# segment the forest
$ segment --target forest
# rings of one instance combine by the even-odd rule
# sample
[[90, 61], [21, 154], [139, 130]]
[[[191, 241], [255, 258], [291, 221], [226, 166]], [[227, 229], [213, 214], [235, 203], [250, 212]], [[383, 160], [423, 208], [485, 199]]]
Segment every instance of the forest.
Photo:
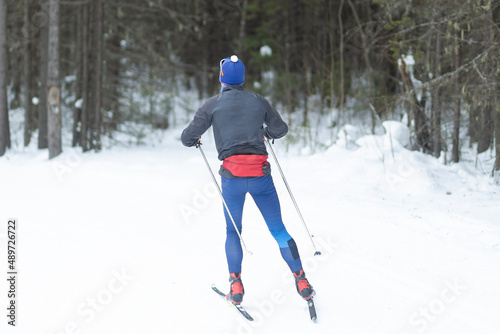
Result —
[[[343, 126], [361, 119], [371, 133], [385, 120], [404, 121], [411, 130], [411, 148], [436, 157], [446, 155], [446, 162], [460, 162], [463, 147], [473, 148], [478, 153], [489, 151], [496, 157], [491, 174], [500, 173], [500, 0], [281, 0], [235, 0], [231, 1], [175, 0], [0, 0], [0, 157], [12, 146], [9, 114], [22, 111], [24, 119], [23, 145], [28, 146], [36, 137], [38, 149], [48, 149], [50, 159], [62, 152], [62, 118], [70, 119], [71, 145], [85, 152], [102, 150], [102, 138], [112, 138], [119, 133], [136, 131], [138, 125], [151, 129], [169, 129], [181, 123], [174, 111], [180, 91], [194, 91], [200, 100], [218, 93], [218, 69], [220, 59], [236, 53], [246, 66], [246, 88], [268, 97], [283, 115], [292, 129], [300, 129], [307, 138], [323, 127], [332, 133], [332, 141]], [[185, 112], [191, 116], [198, 106], [186, 101]]]

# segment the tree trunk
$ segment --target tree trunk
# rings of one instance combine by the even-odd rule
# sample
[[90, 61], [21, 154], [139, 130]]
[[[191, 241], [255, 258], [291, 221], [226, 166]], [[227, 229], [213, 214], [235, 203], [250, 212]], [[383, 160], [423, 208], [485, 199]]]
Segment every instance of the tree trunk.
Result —
[[24, 0], [24, 65], [23, 63], [24, 71], [24, 107], [25, 111], [24, 134], [24, 147], [28, 146], [30, 142], [33, 125], [33, 106], [32, 99], [33, 101], [32, 78], [33, 51], [30, 21], [31, 15], [31, 0]]
[[[120, 44], [122, 36], [120, 25], [114, 25], [112, 28], [112, 32], [110, 37], [108, 37], [104, 50], [109, 50], [105, 57], [106, 61], [106, 72], [105, 76], [106, 80], [106, 86], [104, 90], [106, 94], [103, 98], [103, 109], [108, 112], [111, 111], [112, 115], [105, 127], [110, 136], [113, 131], [117, 130], [121, 118], [120, 111], [120, 86], [122, 82], [120, 77], [121, 63], [122, 60], [121, 55], [118, 50], [121, 48]], [[111, 30], [111, 27], [106, 30]]]
[[340, 66], [340, 81], [339, 85], [340, 89], [339, 100], [340, 101], [339, 106], [339, 111], [338, 122], [339, 128], [343, 125], [344, 121], [343, 119], [344, 111], [345, 89], [344, 84], [345, 86], [344, 71], [344, 30], [342, 17], [344, 2], [344, 0], [341, 0], [339, 7], [338, 14], [339, 25], [340, 37], [340, 45], [339, 49], [340, 55], [339, 54]]
[[[499, 182], [500, 184], [500, 100], [497, 95], [495, 98], [494, 122], [495, 132], [495, 140], [496, 158], [494, 168], [494, 176], [498, 184]], [[500, 85], [497, 84], [497, 94], [500, 94], [500, 89], [498, 89]]]
[[82, 94], [82, 89], [83, 81], [82, 83], [83, 73], [83, 60], [84, 56], [83, 51], [84, 50], [83, 43], [84, 45], [83, 36], [83, 9], [82, 11], [84, 5], [80, 5], [77, 15], [77, 20], [76, 55], [76, 74], [75, 97], [75, 104], [73, 107], [73, 114], [72, 147], [76, 147], [77, 145], [81, 144], [81, 123], [82, 105], [81, 101], [83, 97]]
[[88, 127], [89, 113], [89, 64], [89, 3], [84, 3], [81, 10], [82, 14], [81, 31], [82, 39], [81, 43], [82, 47], [82, 60], [81, 94], [82, 98], [81, 117], [81, 134], [80, 143], [83, 152], [87, 152], [89, 149], [88, 133], [89, 125]]
[[417, 138], [417, 147], [422, 149], [424, 153], [429, 153], [432, 151], [431, 142], [431, 137], [427, 115], [425, 114], [426, 96], [425, 87], [420, 101], [419, 101], [411, 78], [406, 69], [406, 63], [401, 58], [401, 65], [398, 67], [403, 80], [404, 86], [406, 91], [409, 95], [411, 115], [413, 115], [414, 121], [414, 131]]
[[[494, 105], [494, 101], [483, 101], [483, 105], [480, 109], [478, 116], [479, 116], [479, 130], [477, 134], [477, 142], [478, 144], [477, 149], [477, 153], [482, 153], [488, 150], [491, 146], [493, 139], [493, 131], [494, 129], [492, 116], [493, 112]], [[490, 92], [490, 89], [485, 90]]]
[[[489, 55], [484, 63], [480, 65], [480, 71], [487, 74], [489, 77], [487, 83], [483, 83], [486, 87], [482, 86], [479, 91], [480, 97], [478, 100], [480, 105], [479, 112], [477, 115], [477, 128], [478, 130], [476, 134], [478, 146], [477, 147], [477, 153], [482, 153], [488, 150], [493, 142], [494, 134], [495, 93], [496, 94], [495, 86], [499, 76], [495, 77], [495, 73], [498, 65], [495, 59], [495, 50], [493, 53]], [[492, 44], [496, 44], [493, 16], [493, 9], [491, 1], [490, 4], [490, 14], [491, 21], [487, 23], [490, 33], [487, 42]], [[498, 58], [498, 53], [496, 55]]]
[[[441, 92], [442, 90], [440, 86], [439, 86], [432, 90], [432, 124], [431, 128], [433, 148], [432, 149], [433, 155], [439, 159], [441, 152], [442, 148], [441, 135], [441, 122], [442, 114], [441, 116], [442, 101]], [[441, 42], [439, 30], [438, 28], [436, 32], [436, 37], [435, 63], [434, 65], [436, 78], [441, 75]]]
[[[492, 73], [497, 73], [493, 79], [493, 107], [492, 109], [494, 125], [495, 141], [496, 158], [493, 170], [493, 176], [495, 179], [496, 183], [500, 185], [500, 97], [499, 99], [500, 91], [500, 86], [499, 82], [500, 76], [498, 72], [492, 71]], [[495, 13], [492, 6], [492, 1], [490, 1], [490, 38], [497, 41], [500, 36], [498, 29], [500, 20], [500, 8], [496, 8]], [[497, 69], [500, 65], [500, 51], [498, 47], [496, 49], [496, 54], [490, 56], [492, 60], [492, 70]]]
[[93, 0], [93, 15], [92, 44], [92, 67], [90, 92], [91, 96], [90, 107], [91, 105], [90, 112], [92, 113], [91, 136], [90, 148], [99, 151], [101, 148], [101, 115], [100, 113], [102, 101], [101, 89], [102, 85], [102, 52], [103, 30], [103, 11], [102, 0]]
[[60, 9], [59, 0], [49, 0], [49, 17], [48, 74], [47, 86], [48, 86], [47, 96], [48, 118], [48, 136], [49, 158], [50, 159], [54, 158], [62, 152], [61, 132], [61, 125], [62, 121], [61, 112], [61, 95], [60, 74], [59, 45], [59, 16]]
[[10, 53], [11, 55], [9, 60], [11, 65], [9, 73], [11, 79], [9, 83], [7, 83], [11, 85], [11, 92], [13, 96], [10, 101], [9, 109], [16, 109], [22, 107], [21, 98], [22, 82], [23, 78], [22, 69], [22, 60], [14, 53]]
[[[453, 142], [452, 151], [452, 161], [458, 164], [460, 157], [459, 140], [460, 132], [461, 110], [461, 96], [460, 75], [461, 74], [457, 73], [457, 77], [455, 85], [455, 97], [456, 101], [455, 106], [453, 133], [452, 144]], [[459, 70], [461, 62], [460, 57], [459, 32], [456, 32], [455, 39], [455, 68]]]
[[[330, 95], [330, 128], [332, 129], [330, 135], [330, 139], [333, 143], [333, 131], [334, 125], [343, 126], [341, 119], [343, 115], [340, 111], [337, 117], [336, 123], [334, 119], [335, 95], [334, 89], [335, 65], [335, 56], [334, 33], [334, 19], [333, 0], [329, 0], [328, 7], [328, 19], [329, 27], [328, 32], [329, 58], [329, 63], [330, 71], [329, 75]], [[343, 37], [343, 30], [341, 30], [342, 35]], [[343, 71], [343, 68], [340, 69]]]
[[476, 100], [475, 91], [476, 90], [473, 90], [469, 99], [470, 99], [469, 122], [468, 128], [469, 134], [469, 139], [470, 147], [472, 147], [472, 144], [477, 142], [478, 140], [478, 124], [479, 114]]
[[7, 48], [7, 5], [6, 0], [0, 0], [0, 156], [4, 155], [7, 148], [10, 147], [10, 136], [8, 112], [7, 89]]
[[238, 56], [242, 56], [243, 50], [243, 41], [245, 36], [246, 26], [247, 9], [248, 5], [248, 0], [242, 0], [241, 11], [240, 23], [238, 41], [238, 49], [237, 47]]
[[[39, 133], [38, 138], [38, 148], [43, 149], [48, 148], [48, 122], [47, 99], [47, 95], [48, 87], [47, 89], [48, 67], [48, 50], [49, 30], [46, 24], [40, 27], [40, 62], [39, 60], [40, 72], [39, 101], [38, 108], [38, 129]], [[49, 13], [48, 0], [42, 0], [42, 12]]]
[[102, 25], [103, 15], [102, 0], [94, 0], [94, 8], [93, 12], [94, 18], [94, 24], [92, 32], [93, 36], [92, 37], [92, 89], [91, 111], [93, 115], [92, 120], [91, 147], [98, 152], [101, 148], [101, 126], [102, 84], [102, 34], [103, 30]]
[[292, 21], [292, 12], [290, 4], [290, 1], [286, 1], [285, 10], [284, 30], [285, 34], [284, 60], [285, 76], [285, 82], [283, 83], [283, 87], [285, 95], [285, 101], [287, 116], [287, 122], [289, 126], [292, 126], [292, 116], [293, 109], [292, 100], [291, 83], [290, 85], [292, 75], [290, 67], [291, 59], [291, 52], [290, 48], [291, 32], [290, 21]]
[[[494, 177], [497, 184], [500, 185], [500, 97], [499, 99], [500, 91], [500, 85], [497, 80], [497, 82], [493, 83], [493, 92], [496, 93], [493, 98], [493, 116], [494, 128], [495, 148], [496, 156], [495, 163], [493, 169], [492, 176]], [[500, 65], [498, 54], [496, 57], [492, 57], [495, 59], [496, 66]]]

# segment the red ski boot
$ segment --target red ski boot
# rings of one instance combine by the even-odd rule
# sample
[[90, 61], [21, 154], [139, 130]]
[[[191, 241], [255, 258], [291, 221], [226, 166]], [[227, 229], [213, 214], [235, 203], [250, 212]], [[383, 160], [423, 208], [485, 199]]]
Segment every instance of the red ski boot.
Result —
[[307, 279], [305, 278], [305, 274], [303, 270], [298, 271], [293, 273], [295, 278], [296, 285], [297, 291], [302, 298], [306, 300], [307, 300], [314, 296], [315, 292], [312, 287], [309, 283]]
[[241, 279], [241, 274], [239, 273], [231, 273], [230, 276], [229, 280], [231, 284], [230, 287], [230, 293], [226, 295], [226, 299], [234, 303], [235, 304], [239, 304], [241, 303], [243, 299], [244, 291], [243, 285]]

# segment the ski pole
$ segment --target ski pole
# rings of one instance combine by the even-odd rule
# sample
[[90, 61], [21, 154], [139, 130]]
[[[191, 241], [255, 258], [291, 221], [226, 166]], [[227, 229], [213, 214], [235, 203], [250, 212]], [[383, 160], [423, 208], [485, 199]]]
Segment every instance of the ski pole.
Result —
[[314, 256], [321, 255], [321, 252], [318, 251], [303, 217], [300, 211], [289, 185], [282, 170], [277, 158], [271, 145], [265, 137], [264, 140], [266, 142], [275, 161], [279, 171], [282, 177], [286, 187], [289, 193], [293, 203], [300, 218], [307, 232], [315, 251]]
[[201, 146], [202, 145], [200, 141], [199, 141], [195, 148], [199, 148], [209, 172], [221, 198], [224, 206], [229, 216], [238, 236], [240, 240], [245, 253], [252, 255], [252, 252], [248, 250], [239, 230], [234, 220], [225, 200], [224, 199], [221, 189], [218, 184], [210, 166], [207, 159]]

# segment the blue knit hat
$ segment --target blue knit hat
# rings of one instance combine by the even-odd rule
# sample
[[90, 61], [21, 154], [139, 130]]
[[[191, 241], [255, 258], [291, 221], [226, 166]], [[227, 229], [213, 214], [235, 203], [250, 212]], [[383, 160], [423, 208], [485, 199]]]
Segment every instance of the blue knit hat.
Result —
[[238, 84], [243, 84], [245, 80], [245, 67], [241, 60], [235, 55], [227, 58], [222, 59], [220, 63], [219, 81], [227, 85]]

